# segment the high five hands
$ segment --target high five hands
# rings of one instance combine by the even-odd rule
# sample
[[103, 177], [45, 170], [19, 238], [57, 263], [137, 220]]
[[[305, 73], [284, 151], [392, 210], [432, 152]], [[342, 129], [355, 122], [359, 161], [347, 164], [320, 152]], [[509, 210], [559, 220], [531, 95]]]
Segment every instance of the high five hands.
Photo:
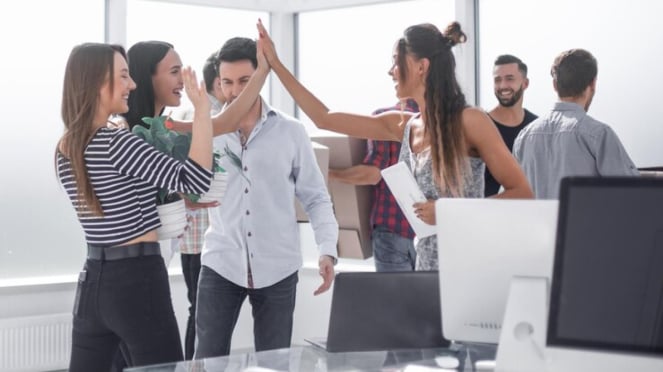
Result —
[[259, 35], [259, 39], [257, 43], [258, 54], [263, 54], [259, 59], [259, 65], [260, 63], [260, 59], [261, 57], [265, 59], [269, 65], [273, 67], [275, 63], [280, 63], [275, 49], [274, 44], [262, 22], [259, 18], [257, 25]]

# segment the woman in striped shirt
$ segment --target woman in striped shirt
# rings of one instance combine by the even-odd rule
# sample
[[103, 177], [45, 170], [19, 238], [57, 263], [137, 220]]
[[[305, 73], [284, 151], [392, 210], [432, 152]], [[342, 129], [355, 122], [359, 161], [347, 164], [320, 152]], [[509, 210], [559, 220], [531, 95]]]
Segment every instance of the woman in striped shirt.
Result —
[[[195, 75], [190, 68], [183, 69], [185, 91], [196, 108], [192, 128], [192, 144], [188, 159], [182, 163], [161, 153], [125, 129], [107, 129], [107, 120], [112, 115], [128, 112], [128, 95], [136, 86], [130, 75], [125, 52], [122, 46], [87, 42], [73, 48], [66, 66], [62, 103], [62, 115], [65, 131], [57, 146], [56, 157], [58, 176], [76, 211], [88, 244], [88, 253], [84, 269], [80, 272], [73, 313], [72, 352], [69, 371], [109, 371], [112, 358], [121, 341], [127, 345], [133, 365], [143, 365], [181, 360], [182, 354], [178, 328], [173, 311], [166, 268], [160, 254], [156, 231], [160, 224], [156, 209], [156, 190], [162, 187], [181, 192], [203, 193], [208, 189], [212, 173], [212, 127], [209, 104], [204, 84], [197, 84]], [[217, 119], [231, 128], [248, 109], [257, 96], [269, 69], [264, 63], [263, 68], [251, 81], [244, 94]]]

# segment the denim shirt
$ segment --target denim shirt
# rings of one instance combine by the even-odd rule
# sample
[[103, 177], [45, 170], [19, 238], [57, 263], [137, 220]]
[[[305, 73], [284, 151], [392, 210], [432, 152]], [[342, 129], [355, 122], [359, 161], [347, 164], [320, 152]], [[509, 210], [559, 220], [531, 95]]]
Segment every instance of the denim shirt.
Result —
[[223, 151], [226, 147], [241, 160], [241, 168], [226, 154], [221, 159], [221, 165], [228, 173], [227, 189], [219, 207], [209, 209], [210, 227], [206, 232], [201, 263], [239, 286], [248, 287], [248, 263], [250, 262], [254, 289], [273, 285], [299, 270], [303, 263], [295, 207], [295, 197], [299, 200], [310, 219], [320, 254], [337, 258], [338, 225], [333, 210], [331, 200], [324, 178], [317, 164], [311, 141], [302, 123], [268, 106], [263, 99], [261, 116], [242, 148], [238, 131], [215, 137], [214, 147]]
[[578, 104], [567, 102], [557, 102], [550, 113], [537, 119], [521, 131], [514, 144], [513, 154], [523, 169], [537, 199], [558, 199], [560, 180], [567, 176], [638, 176], [639, 172], [614, 131], [608, 125], [593, 118]]

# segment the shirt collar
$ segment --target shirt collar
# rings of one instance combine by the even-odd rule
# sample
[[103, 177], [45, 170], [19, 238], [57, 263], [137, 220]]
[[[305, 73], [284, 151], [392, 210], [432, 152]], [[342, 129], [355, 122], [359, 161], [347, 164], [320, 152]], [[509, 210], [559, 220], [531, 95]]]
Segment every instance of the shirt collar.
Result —
[[555, 111], [570, 111], [585, 112], [584, 108], [576, 103], [570, 102], [564, 102], [560, 101], [555, 103], [554, 108]]

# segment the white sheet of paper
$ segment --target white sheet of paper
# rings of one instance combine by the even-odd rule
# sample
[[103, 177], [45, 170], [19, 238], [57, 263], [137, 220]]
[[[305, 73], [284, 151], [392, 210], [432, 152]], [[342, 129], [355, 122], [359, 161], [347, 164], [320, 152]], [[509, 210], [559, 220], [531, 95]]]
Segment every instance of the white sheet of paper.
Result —
[[436, 229], [434, 225], [427, 224], [417, 217], [412, 206], [415, 202], [424, 202], [427, 200], [425, 196], [418, 186], [414, 177], [408, 167], [404, 162], [399, 162], [394, 165], [384, 169], [381, 172], [382, 176], [396, 200], [398, 204], [418, 238], [427, 237], [436, 234]]

